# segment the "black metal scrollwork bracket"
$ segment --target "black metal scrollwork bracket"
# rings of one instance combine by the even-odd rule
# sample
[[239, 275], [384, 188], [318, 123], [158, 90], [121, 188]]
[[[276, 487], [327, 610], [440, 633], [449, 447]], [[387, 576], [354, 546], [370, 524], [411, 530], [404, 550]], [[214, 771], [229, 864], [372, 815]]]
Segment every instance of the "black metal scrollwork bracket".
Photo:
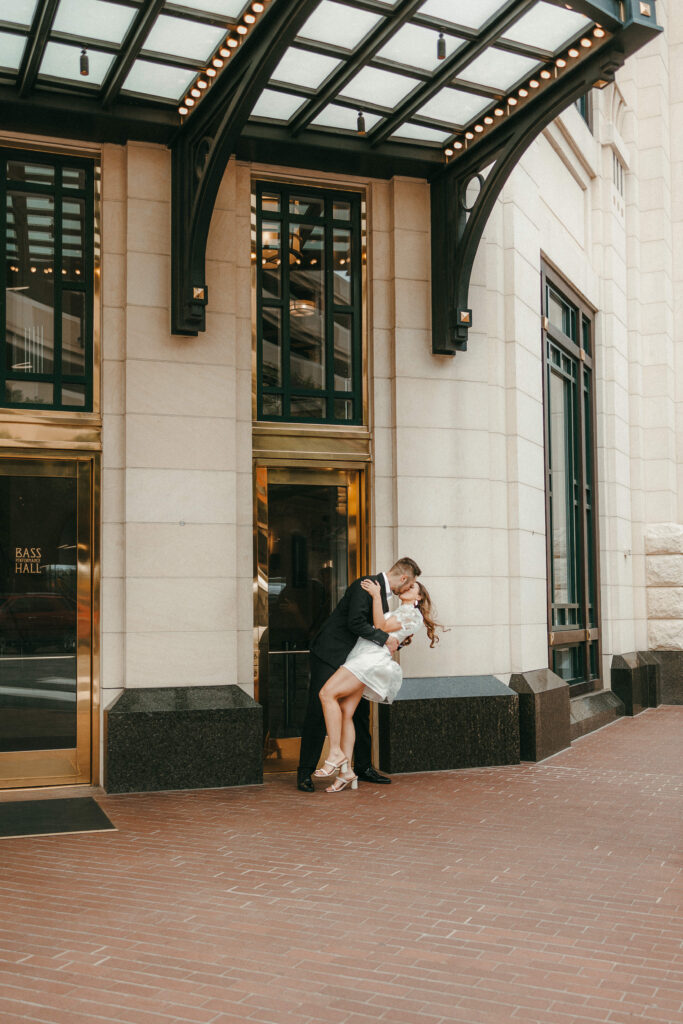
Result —
[[205, 277], [205, 257], [208, 234], [216, 198], [229, 158], [234, 152], [236, 143], [256, 101], [282, 56], [302, 25], [318, 4], [318, 0], [288, 0], [270, 7], [247, 43], [231, 58], [230, 65], [214, 84], [195, 112], [188, 116], [171, 143], [172, 159], [172, 273], [171, 330], [173, 334], [195, 335], [204, 330], [208, 290]]
[[654, 20], [654, 3], [648, 3], [649, 13], [642, 13], [636, 0], [626, 0], [626, 19], [607, 46], [599, 50], [567, 73], [542, 95], [499, 125], [490, 135], [483, 137], [434, 175], [431, 183], [432, 352], [448, 356], [467, 349], [468, 334], [472, 324], [469, 291], [473, 263], [487, 222], [498, 196], [523, 155], [546, 126], [561, 112], [598, 82], [611, 82], [627, 56], [661, 31]]

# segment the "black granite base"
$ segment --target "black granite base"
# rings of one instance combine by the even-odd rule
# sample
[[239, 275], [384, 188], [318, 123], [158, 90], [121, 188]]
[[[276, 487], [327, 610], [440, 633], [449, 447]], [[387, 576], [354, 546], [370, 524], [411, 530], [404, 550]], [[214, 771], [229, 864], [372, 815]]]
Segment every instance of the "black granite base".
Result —
[[520, 734], [520, 754], [522, 760], [538, 762], [570, 746], [570, 701], [568, 684], [548, 668], [511, 675], [510, 688], [519, 694]]
[[660, 703], [670, 705], [683, 705], [683, 651], [658, 651], [647, 652], [661, 664], [661, 680]]
[[519, 715], [519, 696], [493, 676], [469, 677], [406, 678], [394, 704], [379, 706], [379, 747], [380, 767], [390, 773], [430, 771], [487, 766], [517, 764], [520, 760]]
[[262, 707], [236, 685], [127, 689], [104, 712], [105, 790], [110, 793], [209, 788], [262, 783]]
[[652, 652], [633, 652], [613, 656], [611, 667], [611, 688], [624, 704], [625, 714], [630, 716], [638, 714], [649, 707], [656, 707], [661, 701], [661, 665]]
[[624, 704], [615, 693], [609, 690], [604, 690], [584, 694], [570, 699], [570, 736], [573, 741], [614, 721], [625, 714]]

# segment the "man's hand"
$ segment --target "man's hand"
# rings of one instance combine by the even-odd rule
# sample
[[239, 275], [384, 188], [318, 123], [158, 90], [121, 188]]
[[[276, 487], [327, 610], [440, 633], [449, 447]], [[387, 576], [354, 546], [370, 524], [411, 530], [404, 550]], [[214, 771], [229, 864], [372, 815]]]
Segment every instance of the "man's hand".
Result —
[[385, 645], [392, 654], [398, 650], [399, 644], [398, 639], [394, 636], [390, 635], [386, 640]]

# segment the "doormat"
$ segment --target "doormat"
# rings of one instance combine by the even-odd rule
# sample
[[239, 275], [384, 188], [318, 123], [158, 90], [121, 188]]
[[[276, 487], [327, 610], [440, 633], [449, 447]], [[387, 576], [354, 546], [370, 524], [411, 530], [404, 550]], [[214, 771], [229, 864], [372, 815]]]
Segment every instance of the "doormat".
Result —
[[0, 839], [85, 833], [116, 830], [113, 824], [93, 798], [73, 798], [0, 802]]

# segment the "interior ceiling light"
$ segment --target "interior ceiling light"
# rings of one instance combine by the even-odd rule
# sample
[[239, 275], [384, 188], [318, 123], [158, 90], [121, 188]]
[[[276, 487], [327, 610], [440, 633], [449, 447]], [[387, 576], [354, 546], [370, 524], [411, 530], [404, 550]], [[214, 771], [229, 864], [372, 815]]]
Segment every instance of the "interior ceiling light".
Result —
[[442, 31], [439, 35], [437, 42], [437, 60], [444, 60], [446, 57], [446, 40]]
[[357, 118], [357, 130], [358, 134], [364, 136], [366, 133], [366, 125], [363, 113], [359, 110]]
[[298, 317], [303, 317], [315, 314], [316, 310], [316, 305], [314, 300], [308, 299], [291, 299], [289, 305], [289, 311], [291, 316]]
[[89, 58], [87, 52], [85, 48], [82, 48], [80, 56], [80, 76], [89, 76]]

